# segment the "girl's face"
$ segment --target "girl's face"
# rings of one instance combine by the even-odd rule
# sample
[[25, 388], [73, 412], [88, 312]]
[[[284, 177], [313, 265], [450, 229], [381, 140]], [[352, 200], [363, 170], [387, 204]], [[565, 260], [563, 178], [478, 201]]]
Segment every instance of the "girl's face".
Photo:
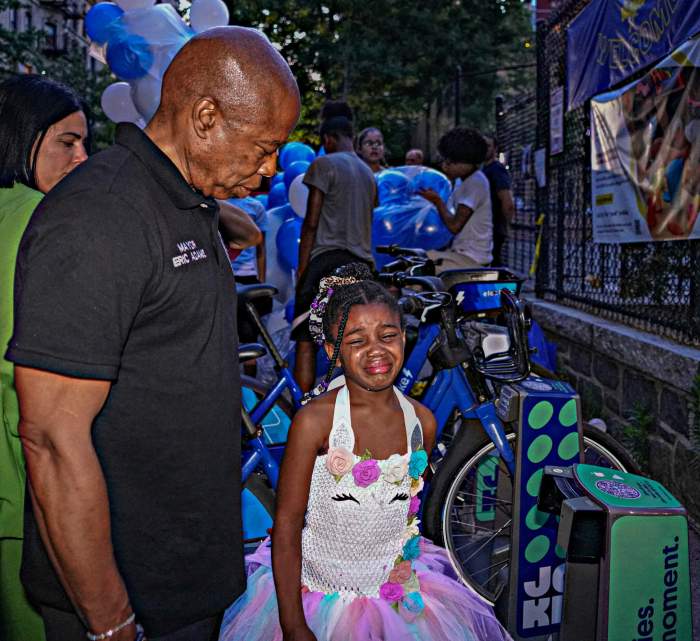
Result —
[[385, 151], [382, 134], [378, 131], [371, 131], [366, 134], [360, 146], [360, 155], [367, 163], [379, 163], [383, 159]]
[[[383, 303], [373, 303], [366, 305], [355, 305], [351, 307], [340, 347], [340, 361], [346, 377], [363, 388], [373, 391], [378, 391], [391, 386], [398, 375], [403, 362], [405, 335], [401, 328], [400, 316]], [[326, 343], [326, 352], [331, 359], [333, 351], [333, 344]]]

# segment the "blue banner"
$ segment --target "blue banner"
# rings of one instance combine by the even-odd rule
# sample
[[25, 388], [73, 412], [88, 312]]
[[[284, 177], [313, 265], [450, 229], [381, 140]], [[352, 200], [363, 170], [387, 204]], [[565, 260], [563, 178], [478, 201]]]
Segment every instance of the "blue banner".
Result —
[[700, 0], [593, 0], [570, 24], [567, 33], [567, 53], [568, 109], [576, 108], [593, 96], [604, 91], [626, 79], [632, 74], [664, 57], [686, 40], [700, 31]]

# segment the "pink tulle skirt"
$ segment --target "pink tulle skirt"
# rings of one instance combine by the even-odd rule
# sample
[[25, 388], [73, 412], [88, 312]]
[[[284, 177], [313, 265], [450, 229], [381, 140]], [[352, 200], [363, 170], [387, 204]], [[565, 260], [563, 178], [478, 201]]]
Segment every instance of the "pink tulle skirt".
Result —
[[[351, 600], [319, 592], [303, 592], [302, 599], [306, 620], [318, 641], [511, 641], [511, 638], [496, 619], [491, 609], [471, 590], [457, 580], [444, 550], [424, 539], [420, 539], [421, 554], [414, 563], [424, 605], [422, 612], [414, 617], [403, 616], [386, 601], [380, 598], [360, 597]], [[279, 625], [276, 596], [271, 566], [271, 548], [267, 540], [251, 555], [247, 556], [248, 590], [225, 612], [219, 641], [282, 641], [282, 632]]]

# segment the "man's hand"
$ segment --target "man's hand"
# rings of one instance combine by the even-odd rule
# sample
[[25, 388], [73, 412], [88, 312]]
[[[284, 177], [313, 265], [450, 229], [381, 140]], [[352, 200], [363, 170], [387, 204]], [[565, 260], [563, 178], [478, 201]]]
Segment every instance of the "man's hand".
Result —
[[241, 250], [258, 245], [263, 241], [263, 234], [245, 211], [225, 201], [217, 201], [219, 205], [219, 229], [223, 239], [231, 249]]

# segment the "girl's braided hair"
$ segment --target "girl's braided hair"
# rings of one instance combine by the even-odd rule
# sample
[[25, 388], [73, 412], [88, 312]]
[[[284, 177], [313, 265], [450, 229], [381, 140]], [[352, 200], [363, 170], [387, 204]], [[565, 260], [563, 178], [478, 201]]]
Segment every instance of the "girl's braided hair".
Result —
[[[396, 299], [381, 285], [373, 280], [369, 269], [364, 263], [352, 263], [335, 270], [333, 276], [322, 279], [319, 292], [313, 302], [310, 317], [310, 330], [318, 344], [333, 343], [333, 352], [329, 369], [323, 381], [310, 393], [309, 397], [325, 392], [332, 379], [335, 364], [337, 361], [350, 309], [356, 305], [383, 304], [399, 316], [402, 330], [405, 325], [402, 311]], [[337, 325], [337, 334], [333, 337], [333, 329]]]

